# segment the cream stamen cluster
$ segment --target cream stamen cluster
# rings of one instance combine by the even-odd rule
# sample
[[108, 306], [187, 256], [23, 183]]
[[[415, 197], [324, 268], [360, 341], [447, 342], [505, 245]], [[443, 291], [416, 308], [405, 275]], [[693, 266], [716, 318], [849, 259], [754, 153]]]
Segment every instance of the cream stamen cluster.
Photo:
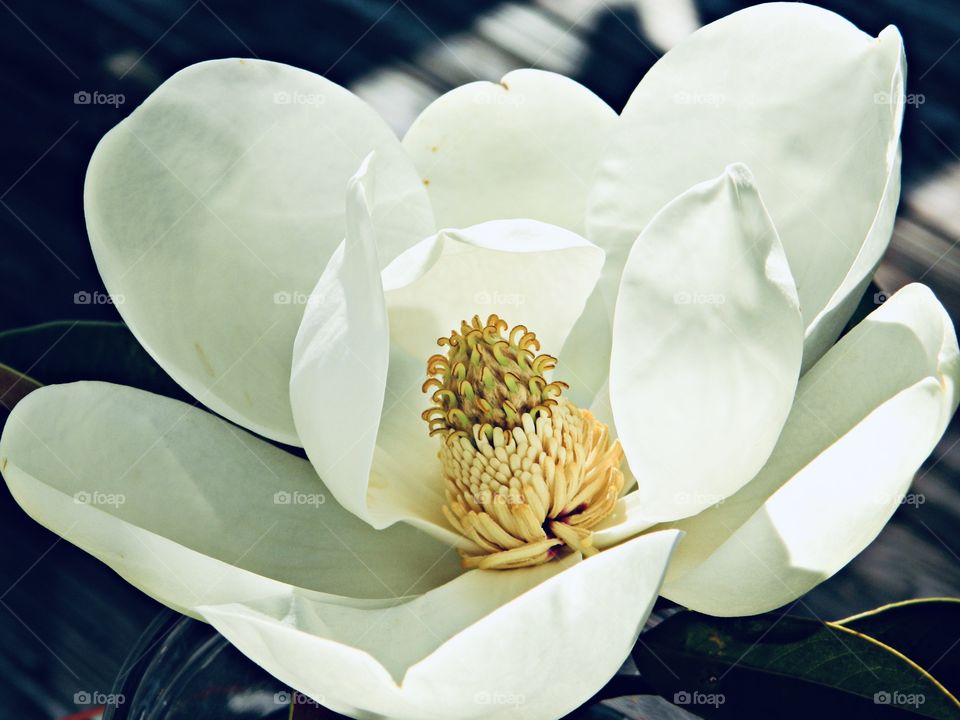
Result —
[[[501, 405], [515, 409], [517, 414], [486, 412], [476, 403], [479, 393], [452, 392], [452, 397], [444, 393], [446, 373], [441, 373], [433, 401], [450, 407], [433, 408], [424, 414], [433, 434], [444, 434], [440, 455], [447, 502], [442, 511], [453, 528], [474, 543], [475, 549], [461, 552], [465, 568], [506, 569], [537, 565], [572, 550], [587, 556], [595, 553], [591, 529], [611, 513], [623, 487], [622, 450], [618, 441], [610, 442], [608, 427], [558, 394], [566, 384], [546, 382], [541, 373], [533, 385], [540, 393], [519, 392], [521, 373], [532, 369], [536, 360], [529, 348], [535, 336], [520, 325], [508, 337], [527, 339], [527, 347], [499, 337], [507, 325], [494, 314], [484, 328], [475, 316], [472, 324], [463, 323], [465, 332], [438, 341], [450, 347], [448, 358], [432, 357], [427, 365], [431, 373], [440, 367], [469, 384], [468, 376], [457, 368], [464, 358], [479, 357], [469, 376], [482, 379], [488, 359], [499, 365], [500, 385], [485, 385], [483, 399], [498, 398]], [[467, 422], [445, 423], [451, 409], [463, 409]], [[508, 347], [515, 363], [504, 371]], [[553, 387], [558, 391], [545, 398], [543, 389]], [[508, 373], [516, 380], [509, 385], [501, 378]], [[425, 391], [436, 384], [428, 380]], [[517, 350], [530, 352], [519, 356]]]

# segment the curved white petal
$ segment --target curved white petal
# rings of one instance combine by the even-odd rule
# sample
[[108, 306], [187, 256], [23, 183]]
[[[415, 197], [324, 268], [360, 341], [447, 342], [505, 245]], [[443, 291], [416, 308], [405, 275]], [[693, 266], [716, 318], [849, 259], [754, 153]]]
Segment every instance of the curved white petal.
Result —
[[699, 611], [717, 615], [745, 615], [767, 611], [796, 599], [841, 568], [875, 538], [900, 503], [917, 469], [939, 440], [958, 404], [957, 383], [960, 373], [956, 335], [949, 317], [931, 292], [922, 285], [908, 285], [847, 334], [801, 379], [793, 410], [769, 462], [752, 482], [719, 506], [676, 525], [688, 533], [671, 566], [663, 595]]
[[754, 171], [795, 276], [808, 337], [804, 367], [808, 366], [836, 339], [888, 242], [899, 191], [898, 141], [903, 107], [904, 67], [901, 37], [892, 26], [873, 39], [833, 12], [800, 3], [771, 3], [748, 8], [706, 26], [679, 43], [646, 74], [628, 102], [606, 148], [588, 210], [588, 236], [606, 250], [612, 267], [622, 263], [631, 242], [665, 202], [702, 178], [713, 176], [729, 163], [743, 161]]
[[580, 236], [558, 226], [527, 219], [491, 221], [463, 229], [445, 230], [413, 247], [384, 270], [383, 277], [391, 329], [391, 343], [423, 357], [424, 365], [429, 354], [438, 352], [437, 339], [475, 315], [499, 314], [512, 325], [522, 323], [537, 334], [544, 352], [558, 353], [595, 285], [604, 261], [604, 251]]
[[103, 383], [81, 382], [38, 389], [15, 407], [0, 438], [0, 468], [14, 498], [35, 520], [101, 560], [134, 585], [166, 605], [197, 617], [197, 605], [246, 601], [297, 586], [310, 596], [335, 601], [335, 596], [390, 600], [434, 587], [459, 574], [457, 553], [414, 529], [402, 527], [377, 532], [339, 506], [305, 462], [196, 407], [131, 388]]
[[610, 515], [593, 529], [593, 543], [595, 548], [602, 549], [614, 546], [627, 539], [633, 537], [657, 524], [656, 522], [644, 514], [645, 504], [641, 494], [635, 491], [631, 491], [619, 499]]
[[610, 362], [612, 301], [608, 303], [604, 297], [602, 275], [596, 288], [587, 300], [582, 314], [573, 327], [558, 357], [557, 375], [567, 379], [571, 387], [567, 394], [569, 399], [580, 407], [589, 407], [599, 401], [603, 402], [608, 389]]
[[642, 536], [581, 562], [574, 557], [533, 568], [505, 572], [473, 571], [404, 605], [377, 609], [339, 607], [286, 592], [252, 603], [201, 608], [202, 615], [246, 655], [286, 683], [323, 704], [354, 717], [379, 717], [411, 720], [536, 719], [561, 717], [592, 696], [616, 671], [628, 655], [653, 604], [663, 571], [679, 534], [669, 531]]
[[290, 400], [297, 432], [315, 469], [344, 507], [366, 520], [367, 484], [383, 406], [389, 355], [389, 329], [377, 248], [377, 232], [371, 214], [369, 170], [366, 163], [348, 185], [346, 239], [334, 255], [310, 296], [295, 342], [290, 387]]
[[392, 210], [381, 214], [381, 257], [383, 261], [433, 231], [429, 202], [409, 158], [382, 119], [350, 92], [315, 74], [272, 62], [232, 59], [199, 63], [176, 74], [100, 141], [88, 168], [84, 196], [86, 222], [97, 264], [123, 318], [146, 349], [186, 390], [223, 416], [272, 439], [298, 445], [287, 393], [293, 342], [305, 300], [344, 233], [344, 185], [369, 152], [376, 150], [380, 181], [376, 199]]
[[499, 83], [475, 82], [456, 88], [437, 99], [421, 113], [403, 139], [403, 145], [413, 159], [427, 189], [439, 227], [464, 227], [499, 218], [530, 218], [565, 227], [580, 234], [584, 234], [586, 202], [600, 155], [617, 115], [593, 93], [569, 78], [542, 70], [524, 69], [508, 73]]
[[[605, 381], [588, 407], [595, 419], [607, 426], [612, 441], [618, 438], [616, 425], [614, 420], [613, 411], [610, 400], [610, 390], [609, 381]], [[636, 478], [627, 464], [622, 464], [621, 469], [624, 475], [624, 483], [621, 493], [622, 497], [630, 494], [636, 485]]]
[[390, 355], [385, 399], [367, 495], [369, 521], [379, 528], [403, 518], [448, 541], [464, 542], [450, 531], [440, 509], [445, 502], [438, 458], [439, 439], [430, 437], [421, 414], [431, 403], [422, 390], [428, 357], [441, 351], [436, 341], [477, 314], [484, 320], [494, 312], [512, 325], [523, 324], [536, 333], [544, 352], [557, 355], [592, 290], [603, 265], [603, 252], [591, 243], [562, 228], [531, 220], [499, 220], [460, 230], [445, 230], [410, 249], [384, 270], [383, 277], [390, 331]]
[[[834, 343], [854, 312], [878, 265], [889, 243], [895, 222], [901, 187], [900, 178], [901, 154], [898, 147], [890, 170], [877, 213], [857, 256], [844, 279], [825, 306], [809, 322], [805, 331], [803, 373], [813, 366]], [[902, 94], [902, 79], [900, 89], [892, 92]]]
[[718, 178], [695, 186], [667, 205], [649, 224], [634, 244], [625, 267], [614, 314], [609, 397], [618, 435], [637, 483], [644, 512], [649, 519], [666, 520], [692, 515], [735, 492], [757, 472], [769, 456], [790, 409], [801, 361], [802, 327], [796, 292], [783, 250], [747, 168], [733, 164]]

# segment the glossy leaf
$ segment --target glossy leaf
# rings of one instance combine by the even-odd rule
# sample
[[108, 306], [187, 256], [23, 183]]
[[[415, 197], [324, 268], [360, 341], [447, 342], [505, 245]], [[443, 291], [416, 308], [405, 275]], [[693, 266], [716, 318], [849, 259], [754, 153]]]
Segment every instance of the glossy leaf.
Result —
[[34, 379], [0, 362], [0, 429], [4, 425], [13, 407], [28, 394], [43, 386]]
[[960, 643], [960, 598], [923, 598], [891, 604], [838, 621], [837, 625], [868, 636], [900, 652], [931, 674], [955, 696], [960, 690], [960, 654], [954, 651]]
[[14, 405], [29, 393], [43, 386], [38, 381], [0, 362], [0, 413], [6, 413], [13, 409]]
[[662, 695], [695, 714], [707, 718], [775, 717], [800, 719], [820, 716], [882, 719], [891, 718], [958, 718], [960, 706], [948, 692], [915, 664], [881, 644], [844, 627], [792, 616], [769, 614], [745, 618], [714, 618], [689, 611], [673, 616], [641, 637], [633, 654], [642, 675]]

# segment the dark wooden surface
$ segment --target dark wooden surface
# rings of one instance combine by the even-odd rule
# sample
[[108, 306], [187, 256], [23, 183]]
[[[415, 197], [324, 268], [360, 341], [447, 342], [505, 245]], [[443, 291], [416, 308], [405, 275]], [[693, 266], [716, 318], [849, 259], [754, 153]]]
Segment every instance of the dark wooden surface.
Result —
[[[619, 109], [638, 80], [683, 27], [683, 1], [659, 3], [678, 18], [673, 31], [629, 1], [545, 0], [534, 2], [374, 0], [250, 3], [213, 0], [63, 0], [55, 2], [0, 0], [0, 244], [0, 330], [56, 319], [115, 319], [111, 306], [74, 304], [76, 292], [103, 292], [84, 233], [80, 195], [86, 163], [98, 138], [136, 105], [164, 78], [194, 61], [225, 56], [256, 56], [306, 67], [354, 89], [380, 110], [399, 133], [430, 100], [453, 85], [479, 78], [494, 79], [513, 67], [536, 66], [574, 76]], [[2, 488], [0, 500], [0, 718], [58, 718], [75, 711], [75, 692], [107, 692], [126, 652], [159, 608], [95, 561], [28, 520]], [[944, 0], [838, 1], [823, 2], [874, 35], [890, 22], [898, 25], [905, 38], [910, 66], [908, 92], [923, 95], [924, 103], [908, 107], [904, 127], [904, 197], [892, 247], [877, 279], [888, 290], [917, 279], [932, 285], [956, 318], [960, 316], [960, 251], [960, 105], [954, 80], [960, 76], [960, 2]], [[923, 504], [903, 506], [875, 543], [849, 566], [798, 604], [794, 610], [833, 619], [892, 600], [931, 595], [960, 595], [960, 496], [955, 479], [960, 471], [960, 436], [956, 423], [914, 484]], [[705, 23], [741, 6], [727, 0], [698, 0], [688, 13]], [[73, 104], [75, 92], [124, 93], [125, 102], [120, 108]]]

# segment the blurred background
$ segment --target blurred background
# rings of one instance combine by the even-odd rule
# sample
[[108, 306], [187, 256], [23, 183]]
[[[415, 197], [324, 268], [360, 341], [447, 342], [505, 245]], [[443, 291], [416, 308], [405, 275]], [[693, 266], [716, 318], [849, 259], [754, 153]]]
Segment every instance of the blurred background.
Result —
[[[0, 331], [57, 320], [120, 320], [100, 281], [86, 237], [82, 212], [82, 187], [87, 162], [99, 138], [140, 103], [163, 80], [185, 66], [205, 59], [239, 56], [276, 60], [309, 69], [353, 90], [377, 109], [400, 135], [427, 104], [451, 87], [477, 79], [496, 80], [514, 67], [535, 67], [572, 76], [619, 110], [640, 78], [667, 49], [694, 29], [749, 4], [727, 0], [481, 0], [349, 0], [246, 2], [231, 0], [65, 0], [42, 2], [0, 0], [0, 158]], [[0, 494], [0, 717], [59, 718], [81, 710], [74, 701], [77, 691], [109, 691], [123, 657], [161, 608], [93, 559], [39, 527], [18, 508], [3, 485]], [[840, 0], [814, 3], [839, 12], [872, 36], [894, 23], [904, 36], [909, 66], [903, 141], [904, 193], [891, 247], [875, 279], [884, 292], [918, 279], [933, 287], [955, 318], [960, 318], [960, 101], [955, 80], [960, 74], [960, 3], [956, 0]], [[960, 463], [956, 422], [917, 478], [911, 495], [873, 545], [838, 575], [806, 597], [791, 611], [832, 620], [897, 599], [960, 594], [960, 493], [954, 480]], [[111, 100], [93, 102], [94, 92]]]

